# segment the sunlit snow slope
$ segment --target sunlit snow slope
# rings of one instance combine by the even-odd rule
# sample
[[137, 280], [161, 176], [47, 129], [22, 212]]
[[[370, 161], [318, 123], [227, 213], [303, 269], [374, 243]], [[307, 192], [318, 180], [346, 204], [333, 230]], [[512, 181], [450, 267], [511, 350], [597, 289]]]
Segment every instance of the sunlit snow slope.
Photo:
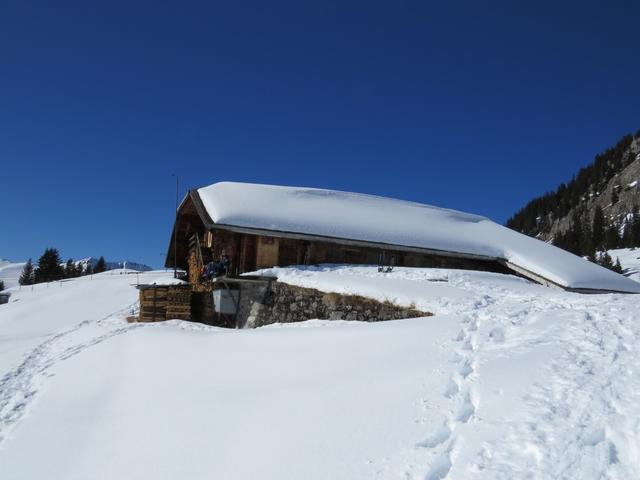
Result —
[[[576, 478], [640, 478], [640, 360], [634, 351], [640, 336], [637, 295], [580, 295], [534, 285], [514, 277], [488, 273], [429, 269], [397, 269], [385, 275], [372, 267], [332, 267], [272, 269], [285, 282], [327, 290], [355, 293], [434, 311], [434, 317], [376, 323], [314, 321], [249, 330], [225, 330], [176, 321], [154, 324], [128, 324], [122, 319], [136, 304], [135, 275], [103, 274], [14, 292], [11, 303], [0, 306], [0, 476], [4, 479], [299, 479]], [[170, 274], [151, 272], [138, 275], [142, 283], [170, 280]]]

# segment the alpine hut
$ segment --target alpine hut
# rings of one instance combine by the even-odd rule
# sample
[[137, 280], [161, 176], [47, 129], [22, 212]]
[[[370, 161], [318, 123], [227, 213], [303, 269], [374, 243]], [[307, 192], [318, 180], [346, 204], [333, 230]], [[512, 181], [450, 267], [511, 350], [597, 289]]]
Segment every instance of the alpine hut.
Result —
[[179, 206], [166, 259], [166, 266], [185, 270], [193, 290], [204, 289], [202, 278], [206, 266], [216, 262], [223, 265], [228, 276], [235, 276], [267, 267], [329, 263], [395, 265], [399, 266], [460, 268], [514, 273], [542, 284], [580, 292], [615, 292], [640, 293], [640, 284], [570, 253], [502, 226], [485, 217], [413, 202], [362, 194], [322, 189], [226, 182], [221, 182], [188, 192]]

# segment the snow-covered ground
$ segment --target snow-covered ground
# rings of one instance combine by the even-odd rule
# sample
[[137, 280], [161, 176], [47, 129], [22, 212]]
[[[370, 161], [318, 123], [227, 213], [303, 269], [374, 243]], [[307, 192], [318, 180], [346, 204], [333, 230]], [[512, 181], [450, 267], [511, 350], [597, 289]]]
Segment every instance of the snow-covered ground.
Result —
[[623, 248], [621, 249], [617, 249], [609, 250], [608, 252], [615, 264], [616, 258], [620, 260], [624, 275], [636, 281], [640, 282], [640, 248]]
[[[581, 295], [534, 285], [516, 277], [481, 272], [400, 268], [386, 274], [373, 267], [327, 267], [271, 269], [289, 283], [334, 291], [356, 293], [416, 306], [436, 314], [432, 317], [376, 323], [314, 321], [249, 330], [226, 330], [177, 321], [154, 324], [127, 324], [122, 318], [135, 308], [137, 276], [112, 272], [31, 289], [14, 289], [11, 303], [0, 306], [0, 470], [2, 479], [175, 479], [327, 479], [640, 478], [640, 359], [635, 352], [640, 336], [638, 295]], [[139, 273], [140, 283], [169, 280], [171, 273]]]

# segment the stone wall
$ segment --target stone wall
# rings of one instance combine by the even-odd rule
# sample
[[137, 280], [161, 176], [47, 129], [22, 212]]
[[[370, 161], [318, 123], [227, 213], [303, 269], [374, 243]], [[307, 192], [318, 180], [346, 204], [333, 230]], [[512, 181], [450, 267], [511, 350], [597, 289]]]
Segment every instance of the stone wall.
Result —
[[237, 323], [239, 328], [252, 328], [274, 323], [284, 323], [297, 322], [313, 319], [340, 320], [379, 321], [430, 316], [431, 313], [419, 311], [413, 308], [400, 307], [389, 302], [381, 302], [361, 296], [322, 292], [314, 289], [298, 287], [279, 282], [271, 282], [259, 285], [243, 285], [240, 297]]

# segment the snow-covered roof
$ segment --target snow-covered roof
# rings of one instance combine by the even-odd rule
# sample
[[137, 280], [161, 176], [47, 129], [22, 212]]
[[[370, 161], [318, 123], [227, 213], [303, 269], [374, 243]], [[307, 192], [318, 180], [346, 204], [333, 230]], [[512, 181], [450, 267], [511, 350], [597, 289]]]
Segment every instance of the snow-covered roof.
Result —
[[485, 217], [408, 201], [363, 194], [321, 189], [226, 182], [220, 182], [197, 190], [202, 205], [213, 222], [217, 225], [336, 238], [473, 255], [504, 260], [513, 268], [520, 269], [566, 288], [616, 291], [640, 293], [640, 284], [570, 253], [502, 226]]

